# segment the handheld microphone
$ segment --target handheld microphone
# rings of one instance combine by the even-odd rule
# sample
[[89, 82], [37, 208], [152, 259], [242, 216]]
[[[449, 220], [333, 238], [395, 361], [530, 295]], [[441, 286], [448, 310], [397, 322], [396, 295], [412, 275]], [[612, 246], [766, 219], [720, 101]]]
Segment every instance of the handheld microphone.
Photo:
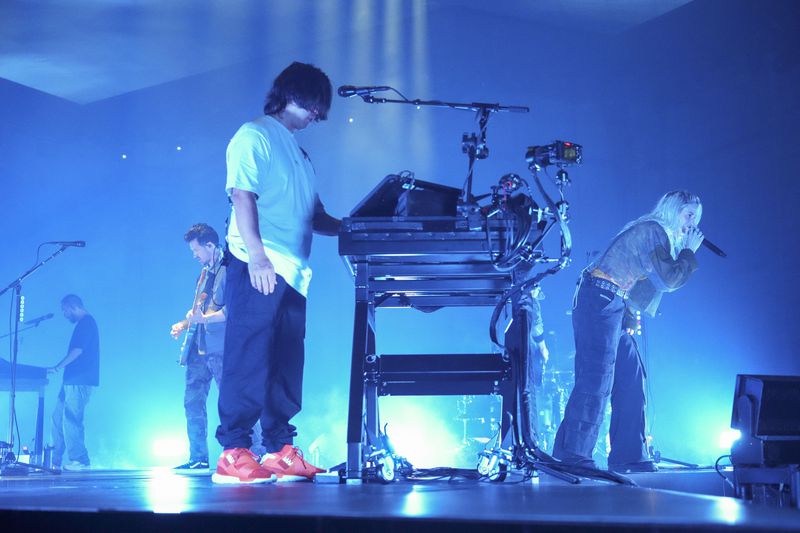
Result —
[[23, 323], [24, 325], [37, 326], [42, 322], [46, 320], [52, 319], [54, 315], [53, 313], [47, 313], [47, 314], [40, 316], [30, 320], [25, 320]]
[[49, 241], [44, 244], [55, 244], [60, 245], [66, 247], [86, 247], [86, 241]]
[[391, 90], [391, 87], [385, 86], [361, 86], [343, 85], [338, 88], [337, 92], [340, 97], [348, 98], [356, 95], [361, 96], [372, 94], [373, 92], [377, 92]]
[[717, 255], [724, 258], [728, 255], [721, 249], [706, 238], [701, 243], [711, 251]]

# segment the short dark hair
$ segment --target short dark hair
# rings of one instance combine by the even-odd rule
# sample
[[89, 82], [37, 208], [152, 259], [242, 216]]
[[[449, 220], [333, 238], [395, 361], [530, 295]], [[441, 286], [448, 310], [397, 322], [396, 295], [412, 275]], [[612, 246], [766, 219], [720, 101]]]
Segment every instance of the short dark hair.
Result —
[[316, 120], [326, 120], [332, 97], [332, 87], [328, 76], [320, 69], [310, 64], [293, 62], [276, 77], [266, 99], [264, 110], [265, 115], [273, 115], [282, 112], [290, 101], [305, 109], [318, 111]]
[[216, 231], [210, 226], [204, 223], [197, 223], [190, 228], [184, 236], [184, 241], [188, 243], [196, 239], [200, 245], [204, 245], [210, 242], [219, 247], [219, 237]]
[[66, 307], [73, 308], [85, 309], [81, 298], [74, 294], [68, 294], [63, 297], [61, 301], [61, 305]]

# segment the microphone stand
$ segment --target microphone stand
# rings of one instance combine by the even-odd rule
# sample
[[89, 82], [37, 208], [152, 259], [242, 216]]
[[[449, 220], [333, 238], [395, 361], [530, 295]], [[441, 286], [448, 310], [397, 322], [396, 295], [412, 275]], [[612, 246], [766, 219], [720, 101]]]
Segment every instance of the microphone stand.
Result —
[[55, 474], [55, 471], [39, 466], [19, 462], [14, 453], [14, 432], [16, 417], [15, 409], [16, 403], [16, 375], [19, 338], [19, 327], [22, 309], [22, 282], [45, 264], [66, 250], [67, 246], [62, 245], [59, 249], [32, 267], [0, 291], [0, 296], [12, 289], [14, 290], [15, 318], [12, 339], [10, 393], [10, 407], [7, 452], [0, 457], [0, 476], [27, 474], [27, 469], [47, 471]]
[[479, 159], [484, 159], [488, 157], [489, 151], [486, 141], [487, 124], [491, 113], [502, 112], [526, 113], [531, 110], [525, 106], [506, 106], [498, 104], [471, 102], [471, 103], [448, 102], [437, 100], [424, 100], [392, 99], [380, 97], [376, 97], [371, 94], [358, 95], [367, 103], [376, 104], [384, 104], [388, 103], [412, 105], [418, 107], [435, 107], [477, 112], [479, 126], [479, 136], [474, 132], [470, 134], [466, 133], [462, 134], [462, 150], [468, 157], [468, 173], [463, 190], [462, 206], [468, 211], [470, 207], [476, 207], [476, 200], [472, 194], [472, 187], [475, 161]]
[[[38, 327], [45, 319], [39, 319], [34, 322], [29, 323], [24, 321], [24, 324], [28, 324], [27, 326], [20, 329], [18, 329], [18, 334], [28, 330]], [[1, 340], [14, 334], [12, 333], [8, 333], [0, 336]]]

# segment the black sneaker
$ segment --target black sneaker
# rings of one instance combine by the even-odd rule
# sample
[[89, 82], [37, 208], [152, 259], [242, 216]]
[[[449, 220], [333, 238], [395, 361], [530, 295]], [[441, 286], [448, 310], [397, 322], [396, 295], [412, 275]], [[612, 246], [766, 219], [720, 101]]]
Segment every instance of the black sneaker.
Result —
[[647, 460], [643, 461], [619, 464], [613, 463], [609, 463], [609, 470], [615, 472], [623, 474], [630, 473], [650, 473], [658, 471], [658, 466], [652, 461]]
[[187, 462], [174, 468], [174, 470], [207, 470], [209, 467], [209, 462], [206, 460], [191, 460]]

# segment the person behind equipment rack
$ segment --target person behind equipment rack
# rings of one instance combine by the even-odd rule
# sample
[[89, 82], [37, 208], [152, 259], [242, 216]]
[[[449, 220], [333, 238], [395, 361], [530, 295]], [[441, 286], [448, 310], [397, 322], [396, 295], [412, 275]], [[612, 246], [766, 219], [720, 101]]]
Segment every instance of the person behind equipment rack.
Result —
[[[208, 428], [206, 404], [212, 378], [219, 388], [223, 364], [223, 348], [225, 332], [225, 309], [224, 305], [225, 267], [222, 263], [222, 251], [219, 246], [219, 236], [212, 227], [204, 223], [199, 223], [192, 226], [183, 237], [192, 254], [206, 270], [204, 286], [199, 290], [207, 296], [196, 309], [189, 309], [185, 320], [172, 324], [171, 335], [176, 339], [194, 323], [196, 328], [188, 340], [180, 363], [186, 366], [184, 400], [187, 435], [189, 442], [189, 461], [174, 468], [178, 470], [196, 470], [209, 468], [207, 438]], [[254, 441], [260, 438], [260, 426], [256, 424], [253, 437]], [[255, 441], [251, 447], [254, 452], [262, 451]]]
[[623, 319], [627, 306], [654, 316], [662, 294], [682, 287], [697, 268], [695, 253], [704, 238], [697, 226], [703, 213], [699, 197], [687, 191], [673, 191], [663, 195], [652, 212], [627, 224], [598, 259], [583, 271], [573, 302], [573, 323], [576, 349], [575, 364], [575, 384], [567, 404], [564, 418], [557, 432], [553, 455], [562, 462], [596, 468], [591, 457], [610, 393], [612, 412], [610, 439], [609, 469], [620, 472], [655, 471], [657, 466], [649, 459], [645, 438], [644, 395], [644, 375], [633, 337], [623, 332]]
[[[268, 95], [263, 116], [245, 124], [237, 131], [228, 146], [226, 190], [233, 205], [227, 237], [229, 249], [226, 296], [228, 327], [225, 339], [225, 360], [219, 398], [220, 423], [216, 435], [223, 449], [212, 479], [215, 483], [261, 483], [274, 480], [309, 480], [322, 470], [305, 462], [300, 450], [292, 444], [297, 429], [289, 422], [301, 409], [305, 326], [306, 296], [311, 274], [308, 262], [313, 231], [330, 236], [338, 233], [340, 222], [326, 213], [315, 189], [315, 174], [308, 155], [299, 146], [294, 134], [316, 121], [325, 120], [331, 103], [332, 88], [328, 76], [312, 65], [294, 62], [277, 76]], [[250, 428], [260, 418], [263, 431], [263, 443], [267, 450], [261, 461], [248, 450]]]
[[[518, 372], [520, 396], [519, 414], [521, 418], [522, 442], [529, 447], [537, 447], [541, 445], [540, 436], [542, 430], [537, 405], [537, 394], [542, 386], [545, 367], [549, 358], [549, 352], [544, 335], [544, 325], [542, 317], [540, 300], [544, 299], [544, 295], [539, 285], [535, 285], [531, 290], [514, 299], [512, 306], [513, 320], [505, 335], [505, 345], [509, 348], [509, 352], [517, 354], [520, 358]], [[528, 330], [520, 333], [519, 325], [524, 315]], [[518, 349], [520, 335], [525, 336], [526, 342]]]

